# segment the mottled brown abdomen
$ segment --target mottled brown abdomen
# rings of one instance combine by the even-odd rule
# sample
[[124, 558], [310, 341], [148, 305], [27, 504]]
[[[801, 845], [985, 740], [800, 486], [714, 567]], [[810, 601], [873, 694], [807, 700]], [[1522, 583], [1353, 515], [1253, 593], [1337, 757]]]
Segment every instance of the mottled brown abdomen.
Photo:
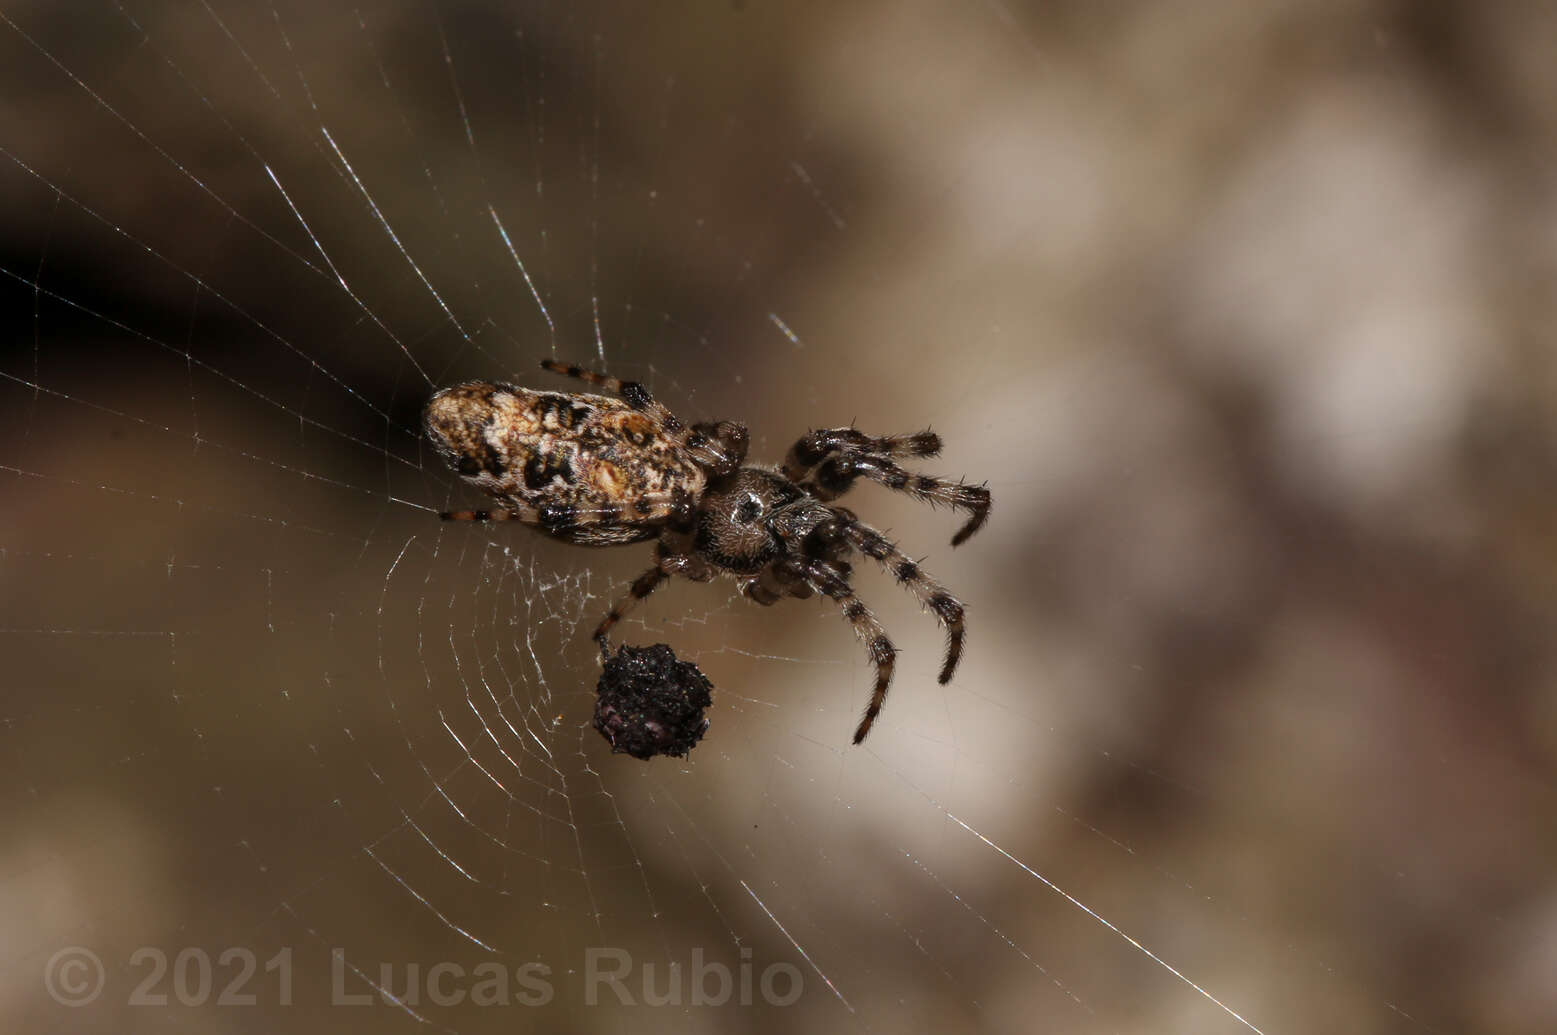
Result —
[[681, 456], [655, 416], [604, 396], [535, 391], [507, 384], [468, 382], [437, 392], [427, 404], [423, 420], [430, 439], [451, 470], [517, 511], [563, 506], [590, 513], [614, 508], [620, 521], [629, 525], [681, 488], [695, 498], [704, 490], [704, 473]]

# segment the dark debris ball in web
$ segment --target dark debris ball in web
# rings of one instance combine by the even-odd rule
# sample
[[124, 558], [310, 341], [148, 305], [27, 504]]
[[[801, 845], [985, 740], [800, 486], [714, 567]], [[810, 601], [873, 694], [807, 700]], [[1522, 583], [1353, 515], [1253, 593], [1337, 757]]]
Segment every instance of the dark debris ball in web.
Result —
[[624, 645], [606, 662], [598, 683], [594, 725], [612, 746], [613, 753], [626, 753], [644, 761], [657, 755], [683, 758], [701, 739], [709, 724], [704, 711], [711, 703], [712, 684], [694, 663], [679, 661], [668, 644], [657, 644], [646, 647]]

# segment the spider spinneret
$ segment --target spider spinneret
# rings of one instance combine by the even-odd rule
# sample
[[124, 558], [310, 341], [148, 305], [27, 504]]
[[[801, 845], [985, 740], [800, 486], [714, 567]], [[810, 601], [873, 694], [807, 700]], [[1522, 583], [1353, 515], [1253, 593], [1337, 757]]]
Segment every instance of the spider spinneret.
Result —
[[736, 579], [744, 596], [762, 605], [820, 594], [836, 603], [865, 646], [876, 668], [875, 688], [852, 741], [862, 742], [883, 705], [894, 671], [897, 650], [874, 615], [852, 590], [849, 557], [861, 553], [880, 564], [934, 614], [949, 636], [939, 682], [948, 683], [961, 656], [965, 636], [964, 605], [891, 542], [844, 507], [830, 505], [863, 477], [927, 503], [949, 505], [970, 515], [951, 541], [958, 546], [985, 523], [992, 505], [988, 488], [909, 473], [895, 459], [939, 455], [941, 439], [931, 431], [873, 438], [851, 427], [812, 431], [792, 445], [781, 467], [745, 464], [749, 431], [737, 421], [685, 424], [642, 386], [549, 359], [541, 367], [611, 392], [610, 396], [538, 391], [507, 384], [471, 381], [436, 392], [426, 407], [423, 424], [436, 450], [453, 471], [498, 501], [502, 509], [444, 512], [443, 520], [518, 521], [579, 545], [615, 545], [655, 539], [654, 562], [604, 618], [593, 635], [607, 661], [612, 657], [608, 634], [627, 612], [673, 575], [706, 582], [724, 573]]

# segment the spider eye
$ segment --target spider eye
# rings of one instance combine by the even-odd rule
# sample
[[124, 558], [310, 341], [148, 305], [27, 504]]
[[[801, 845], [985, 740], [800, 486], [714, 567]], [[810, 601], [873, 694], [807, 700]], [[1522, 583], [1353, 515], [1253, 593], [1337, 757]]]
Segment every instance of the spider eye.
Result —
[[736, 520], [744, 524], [750, 524], [762, 515], [762, 504], [753, 496], [748, 496], [738, 507], [735, 514]]

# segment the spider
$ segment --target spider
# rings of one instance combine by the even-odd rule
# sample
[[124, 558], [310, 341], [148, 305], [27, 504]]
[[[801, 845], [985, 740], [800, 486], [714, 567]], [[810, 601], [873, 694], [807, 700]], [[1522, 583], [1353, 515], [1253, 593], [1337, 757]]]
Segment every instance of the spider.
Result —
[[427, 404], [423, 423], [436, 450], [455, 473], [501, 502], [502, 509], [443, 512], [444, 521], [519, 521], [572, 544], [603, 546], [657, 539], [653, 565], [636, 579], [592, 634], [607, 661], [611, 657], [609, 633], [628, 611], [674, 575], [705, 583], [722, 573], [734, 576], [743, 595], [761, 605], [818, 594], [835, 602], [867, 649], [876, 671], [874, 691], [852, 741], [863, 742], [881, 709], [893, 676], [897, 650], [872, 612], [853, 592], [849, 559], [856, 552], [876, 560], [934, 614], [949, 638], [938, 682], [948, 683], [963, 653], [965, 606], [893, 543], [844, 507], [829, 505], [862, 477], [931, 504], [946, 504], [970, 515], [950, 542], [959, 546], [985, 523], [992, 503], [988, 488], [908, 473], [894, 459], [938, 456], [942, 440], [932, 431], [872, 438], [851, 427], [811, 431], [794, 443], [781, 467], [746, 465], [747, 426], [732, 421], [686, 425], [642, 385], [547, 359], [540, 366], [610, 392], [613, 396], [537, 391], [506, 384], [467, 382], [437, 392]]

